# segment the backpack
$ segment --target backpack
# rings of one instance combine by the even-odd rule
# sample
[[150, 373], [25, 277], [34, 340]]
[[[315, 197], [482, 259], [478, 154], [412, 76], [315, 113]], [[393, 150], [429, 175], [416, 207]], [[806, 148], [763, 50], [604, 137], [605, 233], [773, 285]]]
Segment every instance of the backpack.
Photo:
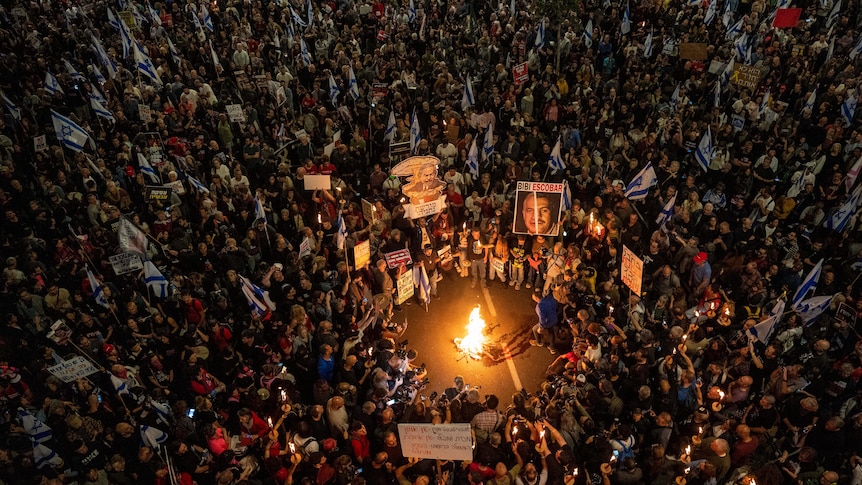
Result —
[[626, 444], [628, 440], [624, 441], [616, 439], [612, 441], [616, 442], [621, 448], [623, 449], [619, 451], [619, 455], [617, 458], [618, 462], [622, 462], [628, 457], [634, 458], [635, 456], [633, 449], [634, 443], [635, 445], [635, 441], [632, 437], [632, 445], [631, 447]]

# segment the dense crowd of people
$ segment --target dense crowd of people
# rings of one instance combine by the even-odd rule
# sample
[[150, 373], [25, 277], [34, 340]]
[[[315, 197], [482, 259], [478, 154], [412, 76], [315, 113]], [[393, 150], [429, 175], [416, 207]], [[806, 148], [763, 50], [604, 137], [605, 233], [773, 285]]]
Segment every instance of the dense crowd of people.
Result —
[[[857, 220], [862, 134], [856, 115], [862, 10], [854, 0], [646, 1], [595, 0], [338, 2], [284, 1], [14, 2], [0, 6], [0, 159], [0, 205], [3, 211], [0, 349], [0, 483], [105, 484], [523, 484], [862, 484], [862, 345], [855, 321], [862, 308], [862, 240]], [[537, 319], [521, 329], [551, 362], [544, 385], [505, 396], [481, 395], [476, 381], [428, 382], [424, 359], [404, 341], [396, 279], [413, 266], [425, 269], [432, 315], [438, 286], [499, 283], [510, 297], [535, 306]], [[430, 218], [407, 219], [401, 178], [389, 173], [405, 149], [439, 158], [447, 207]], [[471, 461], [421, 460], [402, 454], [397, 423], [471, 423], [474, 452]], [[567, 198], [556, 237], [514, 234], [516, 181], [567, 182]], [[632, 293], [621, 280], [624, 245], [643, 261], [642, 292]], [[626, 186], [649, 164], [657, 174], [646, 198], [627, 199]], [[117, 276], [110, 256], [131, 252], [145, 266]], [[405, 248], [411, 253], [411, 266], [389, 267], [383, 255]], [[357, 268], [354, 248], [367, 240], [371, 261]], [[331, 187], [306, 191], [311, 175], [329, 175]], [[790, 13], [787, 7], [800, 8], [796, 25], [773, 27]], [[57, 129], [60, 114], [90, 135], [84, 144], [66, 121]]]

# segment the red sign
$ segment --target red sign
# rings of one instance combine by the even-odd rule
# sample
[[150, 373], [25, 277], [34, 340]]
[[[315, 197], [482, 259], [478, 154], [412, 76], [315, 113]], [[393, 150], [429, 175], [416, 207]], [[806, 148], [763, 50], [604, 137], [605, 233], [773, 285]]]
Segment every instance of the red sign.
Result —
[[528, 67], [526, 62], [513, 66], [513, 78], [515, 85], [520, 85], [526, 83], [529, 79]]
[[384, 257], [387, 263], [389, 269], [394, 269], [398, 268], [402, 265], [408, 265], [412, 264], [412, 259], [410, 253], [408, 249], [403, 249], [384, 254]]
[[382, 29], [380, 29], [377, 34], [377, 40], [379, 41], [383, 41], [389, 38], [388, 34]]
[[374, 83], [372, 87], [372, 97], [375, 103], [384, 98], [388, 95], [388, 85], [385, 83]]
[[776, 10], [776, 15], [773, 22], [773, 27], [778, 28], [792, 28], [796, 27], [802, 12], [802, 8], [780, 8]]

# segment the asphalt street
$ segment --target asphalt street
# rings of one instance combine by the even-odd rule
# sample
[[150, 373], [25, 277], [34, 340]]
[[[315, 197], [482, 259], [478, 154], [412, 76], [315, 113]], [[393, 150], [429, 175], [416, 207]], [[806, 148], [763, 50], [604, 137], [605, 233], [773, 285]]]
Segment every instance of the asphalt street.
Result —
[[[426, 395], [452, 386], [454, 376], [461, 375], [469, 385], [481, 386], [480, 395], [496, 394], [504, 404], [510, 402], [512, 394], [522, 387], [533, 393], [545, 379], [545, 370], [554, 358], [546, 348], [530, 346], [531, 327], [536, 321], [535, 304], [531, 298], [532, 290], [523, 287], [518, 291], [508, 286], [504, 290], [499, 281], [490, 282], [486, 293], [479, 285], [471, 289], [470, 279], [457, 277], [453, 271], [439, 282], [439, 299], [432, 299], [428, 311], [414, 298], [411, 305], [402, 305], [402, 311], [395, 314], [395, 321], [407, 320], [408, 328], [404, 337], [409, 340], [409, 347], [418, 350], [417, 364], [426, 363], [430, 382], [425, 391]], [[477, 360], [466, 355], [456, 347], [454, 340], [466, 335], [469, 314], [477, 305], [481, 305], [481, 312], [486, 323], [487, 350], [483, 358]]]

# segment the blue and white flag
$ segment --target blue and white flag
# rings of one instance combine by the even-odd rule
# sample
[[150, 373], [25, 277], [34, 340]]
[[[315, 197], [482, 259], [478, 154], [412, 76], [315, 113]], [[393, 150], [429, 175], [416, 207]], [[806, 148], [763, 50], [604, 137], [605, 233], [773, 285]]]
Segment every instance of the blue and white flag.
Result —
[[186, 175], [187, 180], [189, 181], [190, 185], [200, 193], [206, 194], [210, 192], [210, 191], [201, 181], [194, 177], [189, 175]]
[[241, 289], [247, 300], [251, 313], [254, 315], [262, 316], [269, 313], [270, 309], [258, 296], [255, 289], [259, 289], [245, 277], [240, 275]]
[[858, 38], [857, 42], [851, 51], [848, 55], [851, 60], [855, 60], [856, 57], [861, 53], [862, 53], [862, 35], [860, 35], [859, 40]]
[[828, 16], [825, 26], [827, 30], [831, 29], [838, 21], [842, 4], [842, 0], [836, 0], [833, 7]]
[[95, 114], [99, 117], [106, 119], [112, 123], [115, 123], [116, 121], [114, 117], [110, 111], [99, 101], [94, 97], [90, 97], [90, 104], [91, 108]]
[[104, 295], [103, 286], [89, 268], [88, 266], [86, 270], [88, 279], [92, 292], [95, 302], [101, 306], [105, 307], [109, 307], [109, 304]]
[[161, 26], [162, 22], [158, 11], [155, 10], [152, 6], [148, 4], [147, 7], [149, 15], [154, 25]]
[[731, 57], [724, 70], [720, 78], [722, 86], [727, 86], [732, 78], [735, 67], [735, 58]]
[[758, 108], [758, 116], [762, 116], [767, 108], [768, 109], [771, 96], [771, 91], [769, 88], [764, 94], [760, 104]]
[[214, 67], [215, 68], [217, 73], [220, 72], [220, 68], [221, 68], [219, 59], [217, 54], [213, 46], [212, 41], [212, 40], [207, 41], [209, 42], [210, 52]]
[[647, 36], [644, 42], [644, 57], [649, 59], [652, 55], [653, 49], [653, 31], [652, 28], [650, 32]]
[[149, 56], [143, 51], [137, 42], [133, 46], [135, 63], [136, 63], [138, 71], [147, 77], [158, 86], [162, 86], [162, 82], [159, 76], [156, 68], [153, 64]]
[[117, 66], [107, 53], [101, 43], [99, 39], [92, 35], [91, 36], [91, 47], [102, 65], [106, 68], [108, 75], [113, 80], [118, 73]]
[[854, 116], [857, 103], [857, 98], [855, 94], [851, 93], [847, 93], [847, 96], [843, 102], [841, 106], [841, 114], [847, 126], [851, 126]]
[[255, 196], [254, 200], [255, 210], [255, 220], [262, 220], [267, 221], [266, 213], [263, 205], [259, 198], [260, 197]]
[[311, 0], [307, 0], [307, 7], [308, 25], [313, 27], [314, 23], [314, 14], [313, 5]]
[[53, 433], [52, 428], [45, 424], [33, 415], [20, 406], [17, 411], [17, 415], [21, 425], [27, 435], [36, 443], [43, 443], [49, 440], [53, 437]]
[[670, 98], [669, 103], [672, 112], [676, 112], [680, 102], [680, 86], [678, 83]]
[[732, 40], [736, 38], [741, 31], [742, 33], [743, 26], [743, 22], [744, 18], [740, 18], [739, 20], [728, 28], [726, 32], [726, 40]]
[[160, 445], [168, 441], [169, 435], [162, 430], [146, 425], [140, 425], [140, 438], [143, 445], [154, 449], [158, 449]]
[[37, 470], [49, 465], [55, 467], [62, 465], [64, 463], [62, 458], [55, 452], [53, 450], [42, 444], [33, 442], [33, 460]]
[[300, 36], [301, 57], [303, 62], [308, 66], [312, 64], [313, 60], [311, 55], [308, 50], [307, 46], [303, 38]]
[[136, 42], [132, 35], [132, 34], [125, 22], [121, 19], [119, 19], [119, 29], [120, 37], [122, 42], [123, 50], [123, 58], [127, 58], [133, 51], [134, 45]]
[[411, 153], [415, 153], [419, 146], [421, 139], [421, 132], [418, 118], [414, 107], [410, 129], [410, 136], [409, 140]]
[[291, 15], [294, 21], [295, 22], [299, 25], [304, 28], [308, 26], [307, 22], [299, 16], [292, 6], [288, 6], [291, 13]]
[[700, 167], [707, 173], [709, 169], [709, 165], [712, 160], [714, 153], [714, 149], [711, 136], [711, 129], [708, 125], [706, 132], [699, 143], [694, 155], [695, 159]]
[[860, 190], [862, 186], [859, 186], [849, 197], [832, 215], [826, 218], [824, 225], [827, 229], [831, 229], [841, 233], [845, 230], [851, 218], [854, 214], [859, 203], [860, 197]]
[[91, 138], [85, 130], [72, 120], [52, 110], [52, 122], [58, 141], [65, 147], [78, 152], [82, 151], [85, 143], [89, 141], [92, 144]]
[[593, 24], [591, 18], [587, 23], [584, 29], [584, 43], [587, 48], [591, 48], [593, 43]]
[[570, 186], [567, 180], [563, 180], [564, 187], [562, 199], [564, 210], [570, 210], [572, 207], [572, 196]]
[[157, 298], [166, 298], [168, 295], [169, 283], [165, 276], [160, 272], [153, 262], [149, 260], [145, 260], [143, 263], [143, 277], [146, 285], [153, 293]]
[[396, 134], [396, 128], [397, 126], [394, 111], [390, 111], [389, 118], [385, 132], [384, 139], [390, 143], [394, 142]]
[[108, 81], [107, 80], [96, 65], [91, 63], [89, 64], [89, 68], [97, 84], [101, 85]]
[[805, 325], [814, 320], [830, 307], [831, 304], [835, 295], [829, 296], [819, 296], [806, 299], [793, 306], [793, 310], [797, 312]]
[[487, 128], [485, 134], [483, 145], [483, 149], [484, 157], [487, 160], [494, 151], [493, 125], [489, 123]]
[[624, 194], [629, 200], [638, 200], [646, 198], [649, 193], [649, 189], [658, 182], [656, 173], [651, 163], [648, 163], [634, 178], [628, 185]]
[[357, 79], [352, 66], [349, 66], [349, 74], [348, 91], [351, 96], [355, 101], [359, 99], [360, 95]]
[[621, 34], [624, 35], [629, 34], [631, 30], [631, 20], [630, 7], [627, 1], [623, 16], [620, 29], [621, 29]]
[[717, 15], [717, 0], [710, 0], [710, 3], [706, 11], [704, 19], [704, 24], [708, 26], [714, 21]]
[[18, 121], [21, 121], [22, 117], [21, 111], [19, 107], [6, 96], [5, 93], [0, 93], [0, 97], [2, 98], [5, 108], [9, 113], [12, 118]]
[[178, 52], [176, 48], [169, 37], [165, 37], [167, 41], [169, 52], [174, 62], [179, 67], [181, 63], [181, 59]]
[[811, 93], [807, 99], [804, 105], [803, 110], [806, 109], [813, 111], [816, 101], [817, 92], [817, 88], [816, 85], [814, 89]]
[[343, 250], [345, 247], [345, 243], [347, 235], [347, 231], [345, 222], [342, 213], [339, 211], [337, 222], [336, 249]]
[[472, 107], [475, 103], [475, 98], [473, 92], [472, 80], [468, 74], [467, 76], [464, 91], [461, 102], [462, 111], [466, 111], [470, 107]]
[[479, 176], [479, 166], [478, 151], [477, 142], [476, 138], [474, 138], [468, 153], [467, 161], [466, 162], [467, 168], [474, 180], [477, 180]]
[[564, 170], [566, 167], [566, 165], [562, 158], [561, 153], [561, 138], [559, 137], [551, 152], [549, 160], [549, 167], [555, 172]]
[[805, 278], [797, 289], [792, 300], [792, 307], [795, 308], [801, 301], [807, 297], [808, 293], [815, 290], [822, 270], [823, 259], [821, 259], [812, 269]]
[[107, 99], [95, 85], [91, 84], [91, 91], [88, 95], [89, 98], [94, 99], [103, 105], [107, 103]]
[[337, 85], [335, 79], [330, 71], [329, 78], [329, 86], [330, 96], [331, 102], [334, 107], [338, 107], [337, 99], [340, 94], [340, 90]]
[[721, 104], [721, 92], [722, 92], [720, 79], [719, 81], [718, 79], [715, 84], [714, 91], [714, 107], [719, 108]]
[[50, 72], [46, 72], [45, 81], [45, 91], [52, 95], [52, 96], [58, 93], [65, 94], [57, 79]]
[[727, 28], [731, 27], [733, 19], [733, 13], [734, 13], [731, 9], [731, 2], [726, 1], [722, 16], [722, 23], [726, 29]]
[[168, 426], [170, 426], [172, 422], [172, 411], [170, 406], [154, 399], [149, 397], [148, 401], [151, 408], [159, 421]]
[[409, 0], [408, 14], [408, 18], [410, 23], [414, 22], [417, 16], [417, 8], [416, 8], [414, 0]]
[[669, 201], [665, 205], [656, 220], [656, 222], [661, 229], [667, 221], [671, 220], [674, 214], [674, 209], [677, 196], [676, 192]]
[[109, 6], [107, 9], [107, 16], [109, 25], [115, 29], [119, 31], [121, 27], [120, 26], [120, 19], [116, 15], [112, 9]]
[[781, 320], [784, 310], [785, 304], [785, 300], [782, 299], [777, 302], [766, 318], [749, 329], [748, 334], [749, 340], [757, 340], [766, 345], [777, 324]]
[[139, 170], [148, 178], [151, 183], [158, 184], [162, 183], [160, 177], [158, 173], [143, 154], [139, 152], [137, 155], [137, 159], [139, 164]]
[[203, 25], [210, 31], [214, 31], [214, 26], [213, 21], [209, 12], [204, 3], [201, 6], [201, 17], [203, 21]]
[[537, 33], [535, 43], [536, 47], [539, 49], [543, 48], [545, 44], [545, 21], [544, 17], [539, 24], [537, 29]]
[[415, 266], [413, 270], [414, 282], [414, 286], [419, 289], [418, 298], [426, 305], [430, 303], [431, 295], [430, 293], [431, 289], [427, 273], [424, 266], [420, 264]]
[[198, 13], [194, 11], [190, 11], [193, 22], [195, 26], [195, 32], [203, 30]]
[[747, 61], [750, 56], [748, 54], [748, 49], [749, 37], [747, 32], [745, 32], [735, 40], [734, 43], [736, 55], [740, 60]]
[[67, 72], [74, 81], [82, 82], [86, 82], [86, 80], [82, 74], [66, 59], [63, 59], [64, 65]]

